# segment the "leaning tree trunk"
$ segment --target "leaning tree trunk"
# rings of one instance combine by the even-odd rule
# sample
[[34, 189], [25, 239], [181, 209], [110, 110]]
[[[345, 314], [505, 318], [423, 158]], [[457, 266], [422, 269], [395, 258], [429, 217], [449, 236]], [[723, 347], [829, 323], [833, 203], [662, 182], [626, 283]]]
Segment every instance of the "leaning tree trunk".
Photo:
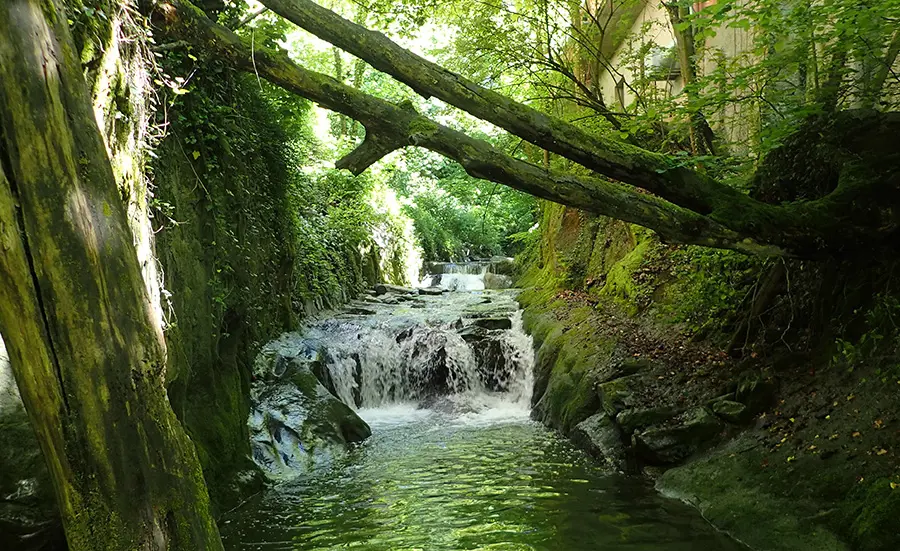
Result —
[[7, 346], [17, 383], [49, 467], [70, 548], [74, 550], [222, 550], [195, 449], [169, 406], [164, 385], [165, 346], [142, 280], [125, 212], [92, 110], [80, 65], [67, 26], [67, 16], [57, 0], [4, 0], [0, 5], [0, 293], [0, 332]]

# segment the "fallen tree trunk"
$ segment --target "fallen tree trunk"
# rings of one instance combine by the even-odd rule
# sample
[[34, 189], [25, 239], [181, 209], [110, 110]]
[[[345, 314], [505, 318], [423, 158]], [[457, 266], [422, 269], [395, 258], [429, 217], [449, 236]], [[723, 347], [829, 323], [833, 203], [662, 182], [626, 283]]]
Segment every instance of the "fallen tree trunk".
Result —
[[[869, 174], [859, 161], [849, 164], [835, 190], [819, 200], [777, 205], [757, 201], [731, 188], [705, 179], [707, 189], [684, 187], [691, 197], [666, 192], [671, 202], [624, 185], [602, 179], [549, 171], [505, 155], [485, 143], [436, 123], [407, 108], [374, 97], [293, 63], [286, 53], [252, 47], [225, 28], [208, 20], [205, 15], [185, 0], [171, 0], [157, 5], [157, 24], [172, 37], [190, 39], [203, 50], [217, 54], [243, 70], [256, 72], [275, 84], [361, 122], [367, 129], [365, 142], [337, 165], [359, 173], [392, 150], [409, 145], [424, 147], [456, 160], [473, 176], [501, 183], [546, 199], [642, 225], [658, 232], [665, 240], [730, 249], [756, 254], [812, 257], [890, 238], [900, 226], [900, 210], [892, 208], [900, 188], [897, 173], [889, 170]], [[362, 41], [350, 51], [371, 59], [371, 51], [404, 68], [403, 76], [415, 80], [420, 91], [431, 92], [429, 71], [438, 71], [434, 79], [460, 81], [447, 92], [441, 87], [442, 99], [453, 98], [459, 85], [476, 97], [473, 106], [459, 100], [471, 113], [496, 123], [497, 119], [490, 111], [517, 113], [518, 121], [506, 125], [518, 130], [530, 120], [540, 130], [538, 143], [551, 145], [572, 142], [572, 132], [578, 131], [579, 140], [587, 135], [565, 123], [481, 88], [403, 50], [378, 33], [372, 33], [304, 0], [265, 0], [275, 12], [300, 5], [319, 18], [311, 19], [317, 26], [340, 25], [336, 30], [315, 32], [329, 40], [342, 29], [355, 39], [333, 39], [342, 46]], [[656, 193], [662, 190], [655, 184], [647, 184], [645, 176], [679, 190], [689, 169], [671, 170], [671, 162], [664, 156], [598, 137], [590, 144], [580, 142], [577, 151], [553, 146], [573, 161], [584, 162], [582, 154], [591, 149], [608, 163], [607, 174]], [[900, 126], [900, 117], [878, 119], [891, 132]], [[856, 160], [866, 140], [857, 140], [856, 149], [848, 150], [847, 156]], [[418, 76], [397, 59], [409, 59], [419, 70]], [[691, 207], [701, 195], [709, 202], [692, 211]]]
[[644, 189], [672, 202], [701, 214], [709, 214], [724, 205], [753, 201], [737, 191], [673, 162], [669, 157], [613, 139], [588, 133], [571, 124], [514, 101], [435, 64], [401, 47], [380, 33], [372, 31], [345, 19], [310, 0], [260, 0], [271, 10], [320, 38], [366, 61], [375, 68], [394, 77], [425, 97], [436, 97], [477, 117], [490, 122], [538, 146], [563, 156], [612, 179]]
[[194, 447], [169, 406], [165, 386], [165, 344], [143, 282], [126, 214], [94, 115], [78, 57], [69, 34], [65, 9], [55, 0], [7, 0], [0, 4], [0, 171], [0, 327], [20, 393], [49, 468], [69, 547], [74, 551], [99, 550], [186, 551], [223, 549]]
[[336, 166], [358, 174], [392, 151], [412, 145], [432, 150], [458, 162], [472, 176], [504, 184], [542, 198], [621, 219], [654, 229], [664, 239], [675, 242], [734, 249], [753, 254], [783, 254], [779, 248], [762, 245], [750, 237], [730, 230], [710, 219], [646, 193], [636, 193], [626, 186], [601, 179], [551, 171], [504, 154], [487, 143], [439, 124], [419, 114], [409, 105], [398, 105], [373, 97], [323, 74], [308, 70], [294, 63], [285, 52], [252, 46], [228, 29], [211, 21], [203, 12], [184, 0], [170, 0], [159, 5], [155, 23], [171, 36], [189, 37], [207, 53], [226, 60], [236, 67], [254, 73], [283, 88], [361, 122], [366, 129], [366, 137], [359, 147], [338, 162]]

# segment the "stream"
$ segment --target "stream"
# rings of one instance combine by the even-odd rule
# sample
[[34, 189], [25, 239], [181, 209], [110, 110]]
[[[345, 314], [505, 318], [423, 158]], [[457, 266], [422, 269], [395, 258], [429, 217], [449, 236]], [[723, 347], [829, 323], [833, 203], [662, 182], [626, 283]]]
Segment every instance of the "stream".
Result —
[[514, 550], [580, 551], [585, 550], [735, 550], [744, 548], [711, 528], [693, 508], [658, 495], [645, 480], [607, 471], [557, 433], [529, 419], [533, 360], [530, 338], [523, 331], [513, 289], [484, 289], [504, 282], [501, 277], [490, 277], [490, 266], [464, 267], [449, 265], [422, 281], [434, 294], [419, 295], [400, 289], [351, 305], [347, 311], [279, 339], [275, 349], [314, 358], [331, 394], [346, 404], [371, 426], [372, 436], [346, 450], [307, 444], [300, 429], [284, 437], [292, 415], [266, 404], [262, 390], [250, 418], [255, 460], [271, 475], [270, 487], [223, 517], [219, 524], [227, 550], [326, 550], [349, 549], [389, 551]]

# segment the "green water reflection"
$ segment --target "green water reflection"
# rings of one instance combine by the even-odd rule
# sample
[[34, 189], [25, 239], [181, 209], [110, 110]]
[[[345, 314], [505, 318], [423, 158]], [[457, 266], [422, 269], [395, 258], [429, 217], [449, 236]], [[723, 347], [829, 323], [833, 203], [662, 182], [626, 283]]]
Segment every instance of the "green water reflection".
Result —
[[435, 414], [402, 423], [373, 424], [373, 438], [328, 469], [276, 487], [233, 512], [220, 522], [227, 550], [325, 550], [350, 549], [371, 551], [530, 550], [570, 551], [593, 550], [734, 550], [742, 548], [714, 531], [693, 509], [655, 494], [643, 481], [606, 473], [567, 442], [539, 425], [523, 420], [514, 423], [475, 425]]

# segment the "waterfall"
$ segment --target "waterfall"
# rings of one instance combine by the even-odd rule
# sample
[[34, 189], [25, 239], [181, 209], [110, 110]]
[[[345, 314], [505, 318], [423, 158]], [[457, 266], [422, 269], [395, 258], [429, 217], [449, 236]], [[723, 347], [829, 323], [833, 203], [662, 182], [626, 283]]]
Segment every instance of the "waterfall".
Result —
[[[512, 315], [512, 329], [488, 332], [473, 342], [467, 342], [460, 332], [467, 324], [461, 320], [439, 324], [420, 323], [398, 330], [395, 326], [383, 324], [364, 325], [354, 321], [330, 320], [308, 332], [305, 337], [322, 348], [321, 360], [328, 374], [330, 389], [338, 399], [355, 408], [371, 408], [401, 402], [419, 402], [445, 395], [476, 394], [490, 392], [507, 392], [517, 400], [530, 398], [533, 357], [530, 338], [522, 330], [521, 312]], [[488, 348], [495, 347], [499, 353], [479, 359], [479, 347]]]
[[512, 264], [512, 260], [504, 257], [498, 257], [490, 260], [473, 261], [457, 263], [447, 262], [431, 262], [424, 265], [425, 276], [420, 283], [420, 287], [436, 287], [451, 291], [477, 291], [487, 289], [500, 289], [512, 287], [512, 280], [508, 273]]
[[[344, 312], [312, 323], [301, 332], [288, 333], [266, 345], [254, 363], [251, 410], [248, 422], [254, 461], [273, 477], [290, 476], [329, 462], [344, 448], [367, 437], [371, 428], [388, 419], [413, 419], [423, 415], [445, 415], [448, 422], [469, 424], [527, 421], [533, 384], [533, 352], [531, 338], [524, 332], [514, 290], [482, 290], [442, 293], [431, 290], [384, 286], [379, 295], [353, 302]], [[449, 276], [479, 278], [490, 275], [489, 269], [479, 268], [480, 273], [461, 273], [475, 268], [466, 267]]]

